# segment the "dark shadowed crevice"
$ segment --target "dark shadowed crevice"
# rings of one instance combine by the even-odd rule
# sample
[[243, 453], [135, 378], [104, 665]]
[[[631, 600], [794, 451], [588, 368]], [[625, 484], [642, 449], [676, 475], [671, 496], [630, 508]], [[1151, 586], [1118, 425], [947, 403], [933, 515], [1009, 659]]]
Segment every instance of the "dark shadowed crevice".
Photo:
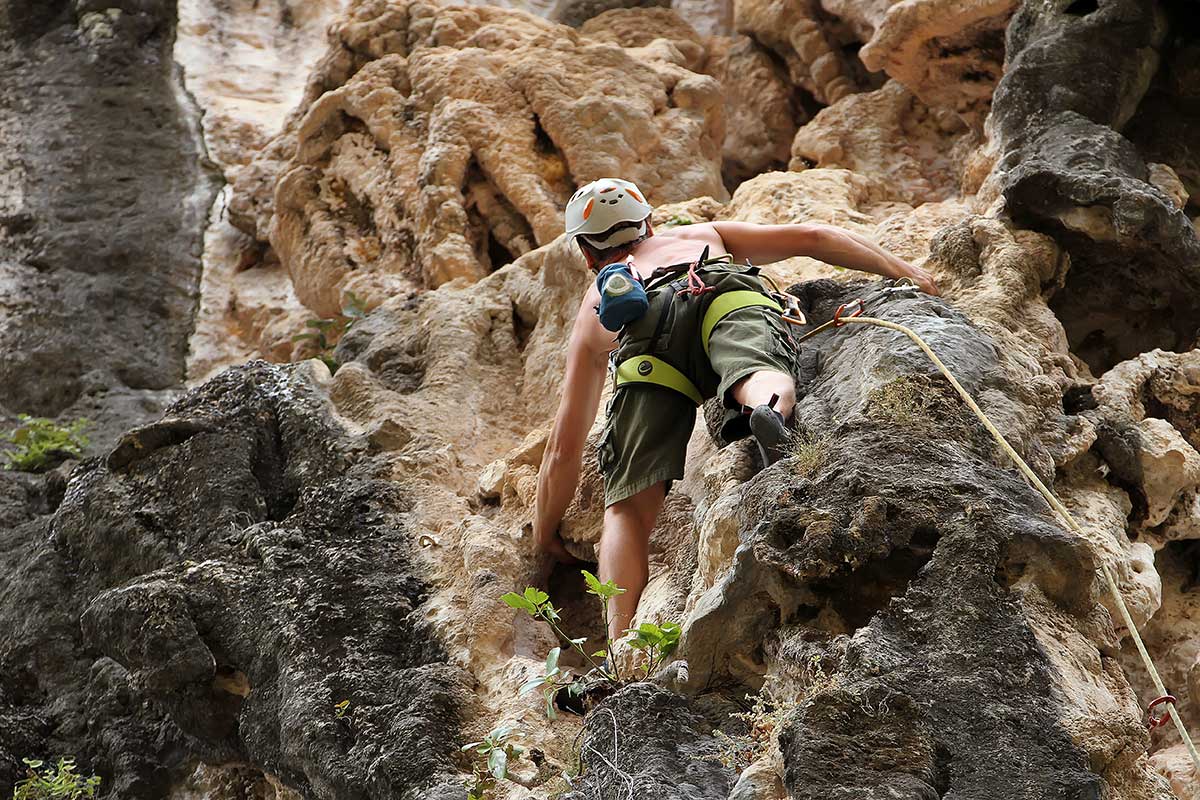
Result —
[[11, 0], [6, 11], [8, 24], [15, 37], [26, 39], [34, 39], [44, 34], [58, 21], [59, 16], [71, 5], [67, 0]]
[[[570, 637], [588, 637], [584, 646], [589, 654], [604, 649], [605, 633], [599, 598], [586, 592], [586, 584], [580, 571], [581, 565], [566, 565], [561, 563], [556, 565], [548, 581], [547, 590], [550, 600], [561, 613], [560, 627]], [[564, 667], [570, 667], [577, 670], [585, 671], [590, 667], [579, 653], [563, 648], [561, 662]], [[582, 567], [594, 573], [599, 571], [595, 564]]]
[[535, 147], [538, 153], [544, 156], [552, 156], [558, 154], [558, 149], [549, 135], [541, 124], [538, 115], [533, 114], [533, 122], [535, 138]]
[[[1064, 327], [1072, 353], [1086, 362], [1093, 375], [1098, 377], [1116, 364], [1157, 348], [1180, 352], [1196, 347], [1200, 326], [1200, 319], [1193, 311], [1196, 298], [1183, 295], [1188, 292], [1187, 282], [1183, 277], [1175, 287], [1144, 285], [1135, 290], [1126, 282], [1111, 279], [1119, 267], [1088, 259], [1089, 252], [1098, 248], [1096, 242], [1082, 242], [1060, 230], [1057, 236], [1075, 261], [1063, 287], [1051, 299], [1049, 305]], [[1114, 248], [1114, 256], [1121, 252]]]
[[464, 205], [467, 215], [466, 236], [472, 246], [475, 257], [484, 272], [493, 272], [533, 249], [537, 245], [532, 229], [528, 221], [480, 166], [477, 161], [472, 160], [467, 170], [463, 188]]
[[[877, 613], [887, 607], [893, 598], [903, 596], [912, 582], [932, 557], [939, 538], [938, 532], [931, 528], [922, 528], [915, 531], [908, 546], [898, 548], [882, 559], [869, 562], [846, 576], [810, 583], [810, 588], [826, 602], [819, 611], [825, 609], [832, 610], [845, 624], [848, 633], [868, 625]], [[828, 624], [817, 620], [829, 617], [814, 617], [808, 624], [825, 630]]]
[[1063, 12], [1069, 15], [1084, 17], [1098, 10], [1099, 6], [1097, 0], [1074, 0]]
[[487, 248], [488, 258], [493, 271], [515, 260], [514, 254], [497, 239], [493, 231], [489, 229], [487, 239]]
[[519, 351], [524, 351], [530, 337], [537, 324], [536, 320], [530, 320], [522, 315], [516, 303], [511, 304], [514, 334], [514, 337]]

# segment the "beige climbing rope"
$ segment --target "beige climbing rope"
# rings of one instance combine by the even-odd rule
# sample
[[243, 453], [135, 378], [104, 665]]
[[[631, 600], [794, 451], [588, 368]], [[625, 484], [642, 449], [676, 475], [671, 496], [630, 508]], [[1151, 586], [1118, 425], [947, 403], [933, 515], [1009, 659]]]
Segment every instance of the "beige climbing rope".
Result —
[[[1075, 533], [1083, 537], [1085, 533], [1067, 509], [1044, 484], [1010, 444], [940, 359], [918, 334], [906, 326], [878, 318], [862, 316], [864, 303], [858, 299], [858, 308], [854, 316], [842, 316], [845, 306], [839, 308], [833, 319], [810, 332], [804, 338], [831, 327], [837, 328], [847, 324], [874, 325], [903, 333], [917, 345], [950, 383], [1001, 448], [1019, 468], [1024, 476]], [[1200, 757], [1175, 707], [1174, 698], [1169, 695], [1132, 619], [1108, 564], [1100, 561], [1101, 570], [1120, 613], [1160, 697], [1155, 703], [1165, 702], [1166, 709], [1188, 750], [1195, 767], [1196, 776], [1200, 777]]]

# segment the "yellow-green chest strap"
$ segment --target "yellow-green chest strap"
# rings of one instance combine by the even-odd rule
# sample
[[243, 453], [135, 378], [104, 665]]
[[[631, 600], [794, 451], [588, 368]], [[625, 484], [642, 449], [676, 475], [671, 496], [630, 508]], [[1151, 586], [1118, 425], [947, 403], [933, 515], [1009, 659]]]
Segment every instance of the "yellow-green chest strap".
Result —
[[617, 387], [633, 383], [648, 383], [671, 389], [684, 394], [697, 405], [702, 405], [703, 399], [698, 389], [682, 372], [661, 359], [647, 355], [639, 355], [624, 360], [616, 367], [615, 382]]
[[751, 290], [735, 290], [722, 293], [713, 299], [703, 318], [701, 329], [702, 343], [705, 354], [708, 355], [711, 332], [722, 319], [732, 313], [742, 308], [753, 306], [765, 306], [782, 313], [782, 308], [775, 300], [759, 292]]

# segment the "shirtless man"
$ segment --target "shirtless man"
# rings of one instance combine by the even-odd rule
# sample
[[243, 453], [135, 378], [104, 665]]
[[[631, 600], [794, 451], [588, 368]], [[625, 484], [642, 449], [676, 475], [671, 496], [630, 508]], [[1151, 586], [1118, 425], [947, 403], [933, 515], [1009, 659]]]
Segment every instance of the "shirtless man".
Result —
[[[615, 642], [631, 624], [648, 576], [648, 540], [672, 480], [683, 477], [685, 452], [701, 400], [720, 395], [727, 410], [722, 434], [728, 442], [753, 432], [768, 463], [779, 457], [785, 425], [795, 403], [794, 368], [798, 351], [787, 323], [780, 319], [779, 307], [753, 270], [738, 264], [764, 264], [801, 255], [891, 278], [910, 277], [927, 293], [939, 293], [933, 277], [853, 232], [821, 224], [765, 225], [730, 221], [687, 225], [656, 235], [649, 220], [652, 209], [634, 183], [602, 178], [579, 189], [567, 205], [566, 222], [593, 272], [618, 263], [630, 264], [628, 275], [642, 279], [650, 303], [643, 317], [627, 322], [616, 335], [602, 325], [597, 311], [603, 297], [595, 281], [582, 298], [569, 343], [561, 400], [540, 468], [535, 507], [534, 532], [537, 549], [555, 559], [574, 563], [557, 532], [561, 519], [577, 488], [585, 439], [596, 417], [612, 351], [616, 350], [616, 384], [597, 458], [605, 479], [605, 507], [598, 576], [627, 590], [609, 602], [610, 638]], [[708, 260], [688, 271], [707, 248]]]

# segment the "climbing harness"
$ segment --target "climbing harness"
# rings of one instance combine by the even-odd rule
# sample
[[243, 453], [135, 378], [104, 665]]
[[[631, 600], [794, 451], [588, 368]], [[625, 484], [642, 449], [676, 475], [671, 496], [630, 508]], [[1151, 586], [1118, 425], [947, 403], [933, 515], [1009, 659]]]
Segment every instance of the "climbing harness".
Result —
[[[713, 298], [705, 311], [699, 327], [704, 354], [709, 355], [712, 332], [719, 323], [731, 314], [744, 308], [757, 306], [772, 309], [793, 325], [807, 324], [797, 298], [781, 290], [771, 278], [761, 273], [747, 260], [746, 271], [759, 275], [773, 287], [774, 291], [765, 292], [748, 289], [737, 289], [720, 292]], [[696, 261], [657, 268], [651, 277], [623, 297], [636, 296], [641, 289], [641, 296], [669, 284], [676, 298], [690, 299], [718, 291], [718, 287], [706, 284], [700, 272], [705, 266], [715, 263], [732, 265], [732, 257], [727, 254], [709, 259], [710, 248], [706, 246]], [[614, 350], [613, 368], [615, 388], [630, 383], [656, 384], [682, 393], [699, 406], [703, 401], [700, 391], [681, 371], [661, 358], [646, 356], [636, 356], [617, 363]], [[612, 312], [606, 322], [605, 290], [601, 288], [602, 300], [599, 309], [604, 327], [613, 330], [609, 322], [615, 323], [617, 315]], [[597, 285], [601, 286], [610, 270], [622, 274], [615, 269], [626, 265], [613, 264], [601, 271]], [[651, 345], [652, 350], [665, 319], [665, 312]], [[631, 317], [638, 320], [646, 311]]]
[[679, 370], [662, 359], [648, 355], [639, 355], [628, 358], [617, 365], [615, 373], [615, 385], [619, 387], [626, 384], [639, 383], [655, 384], [672, 389], [685, 395], [698, 406], [704, 402], [698, 387]]
[[786, 314], [777, 301], [768, 296], [754, 290], [733, 290], [721, 294], [714, 298], [703, 318], [701, 328], [701, 335], [704, 352], [708, 355], [710, 348], [710, 339], [712, 331], [720, 321], [735, 311], [752, 306], [762, 306], [774, 309], [782, 315]]
[[[1015, 450], [941, 360], [918, 334], [906, 326], [879, 318], [864, 316], [865, 302], [860, 298], [839, 307], [831, 320], [800, 337], [801, 341], [830, 328], [840, 328], [849, 324], [872, 325], [903, 333], [919, 347], [951, 385], [1005, 453], [1018, 467], [1026, 479], [1041, 495], [1072, 531], [1080, 537], [1085, 537], [1084, 531], [1067, 509], [1047, 487]], [[1168, 717], [1174, 724], [1186, 746], [1195, 767], [1196, 775], [1200, 778], [1200, 756], [1176, 709], [1176, 699], [1167, 691], [1136, 627], [1110, 568], [1105, 562], [1100, 561], [1101, 571], [1124, 623], [1160, 696], [1147, 709], [1147, 725], [1151, 730], [1165, 723]], [[916, 284], [905, 277], [885, 289], [881, 296], [887, 296], [899, 291], [911, 291]], [[1159, 705], [1165, 705], [1166, 714], [1155, 718], [1152, 710]], [[858, 306], [853, 313], [845, 314], [848, 306]]]

